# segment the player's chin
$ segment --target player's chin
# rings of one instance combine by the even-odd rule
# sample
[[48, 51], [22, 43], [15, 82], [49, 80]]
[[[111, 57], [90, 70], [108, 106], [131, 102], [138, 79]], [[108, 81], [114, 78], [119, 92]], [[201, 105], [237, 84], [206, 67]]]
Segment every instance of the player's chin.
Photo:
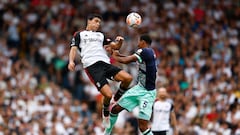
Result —
[[122, 48], [114, 48], [116, 49], [111, 49], [114, 51], [118, 51]]
[[96, 25], [93, 27], [93, 31], [97, 31], [99, 28], [100, 27]]

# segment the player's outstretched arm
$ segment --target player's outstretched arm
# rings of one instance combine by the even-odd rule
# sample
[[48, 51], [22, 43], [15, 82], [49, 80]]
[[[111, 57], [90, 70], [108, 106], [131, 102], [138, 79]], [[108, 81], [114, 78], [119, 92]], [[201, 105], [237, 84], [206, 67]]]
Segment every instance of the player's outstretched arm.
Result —
[[77, 46], [72, 46], [70, 50], [69, 57], [69, 61], [68, 68], [70, 71], [74, 71], [75, 67], [75, 62], [74, 62], [77, 51], [78, 47], [77, 49]]
[[118, 50], [114, 50], [116, 51], [113, 51], [112, 55], [115, 60], [121, 63], [126, 64], [133, 62], [136, 62], [137, 61], [137, 57], [134, 55], [125, 56], [122, 54], [120, 54]]

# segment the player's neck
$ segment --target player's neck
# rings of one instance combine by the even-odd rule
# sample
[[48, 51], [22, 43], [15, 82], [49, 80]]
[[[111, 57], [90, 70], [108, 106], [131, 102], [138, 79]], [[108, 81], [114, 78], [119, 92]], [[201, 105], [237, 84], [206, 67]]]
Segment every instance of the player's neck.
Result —
[[165, 101], [167, 99], [163, 98], [160, 98], [157, 100], [161, 101]]
[[90, 31], [93, 32], [93, 30], [87, 29], [86, 30], [86, 31]]
[[96, 31], [90, 28], [91, 27], [86, 27], [86, 31]]
[[88, 31], [97, 31], [95, 30], [91, 27], [87, 26], [85, 30]]

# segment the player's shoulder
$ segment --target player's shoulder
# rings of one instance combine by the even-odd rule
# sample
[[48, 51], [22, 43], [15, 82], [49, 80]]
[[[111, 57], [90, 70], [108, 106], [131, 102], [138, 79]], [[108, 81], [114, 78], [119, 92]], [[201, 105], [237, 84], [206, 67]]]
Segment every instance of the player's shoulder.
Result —
[[173, 100], [169, 98], [168, 97], [165, 101], [170, 104], [173, 104]]
[[138, 48], [136, 52], [136, 53], [140, 54], [141, 53], [149, 53], [150, 50], [147, 48]]
[[151, 49], [153, 48], [142, 48], [138, 49], [136, 53], [144, 57], [149, 58], [153, 58], [151, 57], [155, 55], [153, 50]]
[[141, 48], [142, 52], [150, 54], [153, 54], [154, 52], [152, 48], [147, 47], [145, 48]]
[[73, 35], [74, 36], [76, 36], [80, 34], [80, 33], [84, 31], [85, 30], [77, 30], [79, 31], [75, 31]]
[[138, 50], [137, 48], [136, 54], [141, 54], [143, 51], [142, 47], [141, 49], [140, 47]]
[[96, 31], [96, 33], [106, 34], [104, 32], [100, 31]]
[[155, 102], [159, 102], [169, 104], [173, 105], [171, 104], [173, 104], [173, 100], [169, 99], [164, 100], [164, 101], [157, 99], [155, 99]]
[[99, 36], [101, 36], [106, 37], [104, 33], [100, 31], [96, 31], [96, 35]]
[[170, 103], [171, 109], [172, 111], [174, 108], [174, 101], [173, 100], [168, 98], [166, 101], [169, 105]]

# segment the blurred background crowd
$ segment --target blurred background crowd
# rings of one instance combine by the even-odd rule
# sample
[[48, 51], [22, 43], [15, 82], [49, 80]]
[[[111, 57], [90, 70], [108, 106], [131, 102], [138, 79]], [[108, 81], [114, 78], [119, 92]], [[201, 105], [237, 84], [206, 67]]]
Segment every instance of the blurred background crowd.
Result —
[[[167, 88], [170, 97], [173, 101], [177, 118], [177, 125], [180, 135], [240, 135], [240, 15], [240, 0], [234, 0], [107, 0], [0, 0], [0, 135], [101, 135], [103, 131], [101, 123], [101, 96], [86, 76], [79, 61], [75, 72], [69, 72], [67, 68], [68, 61], [69, 45], [74, 32], [85, 28], [86, 16], [90, 13], [100, 13], [104, 19], [101, 29], [110, 39], [120, 35], [124, 36], [125, 41], [121, 51], [125, 54], [132, 54], [137, 49], [137, 38], [140, 33], [149, 32], [153, 40], [152, 47], [155, 51], [158, 65], [157, 88], [163, 86]], [[123, 112], [114, 130], [115, 134], [132, 135], [138, 135], [135, 115], [127, 112]], [[141, 27], [136, 30], [128, 27], [125, 23], [125, 17], [132, 11], [140, 13], [143, 19]], [[128, 65], [122, 65], [112, 60], [113, 64], [120, 66], [135, 77], [136, 73], [135, 63]], [[115, 91], [118, 87], [117, 83], [110, 82]]]

